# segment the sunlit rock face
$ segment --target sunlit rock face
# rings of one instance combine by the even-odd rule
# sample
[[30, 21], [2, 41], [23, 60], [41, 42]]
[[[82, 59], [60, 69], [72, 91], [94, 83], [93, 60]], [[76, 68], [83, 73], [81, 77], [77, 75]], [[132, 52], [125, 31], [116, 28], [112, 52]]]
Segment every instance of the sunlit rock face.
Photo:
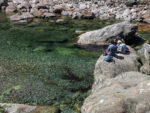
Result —
[[[142, 74], [138, 72], [130, 71], [132, 72], [126, 72], [119, 75], [115, 78], [108, 79], [105, 81], [104, 81], [102, 86], [94, 90], [91, 94], [84, 102], [81, 112], [84, 113], [126, 113], [124, 112], [137, 113], [150, 112], [150, 103], [149, 105], [150, 97], [149, 99], [150, 93], [149, 87], [150, 85], [150, 77], [147, 75]], [[100, 85], [102, 84], [97, 84], [97, 86]]]
[[116, 36], [119, 35], [123, 37], [125, 41], [126, 40], [133, 40], [134, 37], [138, 27], [137, 26], [137, 25], [129, 23], [130, 22], [124, 21], [126, 22], [123, 22], [112, 25], [106, 27], [101, 29], [88, 32], [85, 33], [79, 36], [78, 44], [81, 45], [96, 45], [100, 46], [103, 45], [107, 45], [109, 44], [109, 40], [114, 38], [114, 40]]
[[138, 52], [139, 56], [141, 56], [141, 61], [143, 65], [140, 69], [140, 71], [146, 74], [150, 75], [150, 45], [145, 43], [142, 47]]

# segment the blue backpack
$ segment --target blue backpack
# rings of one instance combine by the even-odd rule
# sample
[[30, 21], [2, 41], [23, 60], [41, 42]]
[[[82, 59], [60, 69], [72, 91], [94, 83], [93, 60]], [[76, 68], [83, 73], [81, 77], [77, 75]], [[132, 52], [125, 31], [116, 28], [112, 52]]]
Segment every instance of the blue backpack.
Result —
[[119, 47], [118, 47], [120, 52], [124, 54], [128, 52], [129, 51], [125, 44], [123, 42], [122, 45], [121, 43]]
[[112, 59], [110, 55], [108, 55], [104, 57], [104, 61], [108, 62], [112, 61]]

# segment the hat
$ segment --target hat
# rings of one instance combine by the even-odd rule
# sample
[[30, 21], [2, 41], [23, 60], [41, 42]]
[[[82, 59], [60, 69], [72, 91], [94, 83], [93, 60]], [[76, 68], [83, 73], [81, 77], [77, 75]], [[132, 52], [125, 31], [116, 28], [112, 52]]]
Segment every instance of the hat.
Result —
[[118, 45], [119, 44], [123, 42], [120, 40], [117, 41]]

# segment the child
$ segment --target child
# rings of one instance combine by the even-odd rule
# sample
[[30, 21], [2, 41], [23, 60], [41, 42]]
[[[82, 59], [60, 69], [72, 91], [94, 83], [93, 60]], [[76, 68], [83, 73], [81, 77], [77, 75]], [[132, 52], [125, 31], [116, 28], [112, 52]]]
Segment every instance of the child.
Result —
[[118, 40], [117, 45], [117, 51], [119, 51], [119, 52], [124, 54], [128, 52], [129, 52], [129, 50], [126, 46], [125, 43], [124, 43], [120, 40]]

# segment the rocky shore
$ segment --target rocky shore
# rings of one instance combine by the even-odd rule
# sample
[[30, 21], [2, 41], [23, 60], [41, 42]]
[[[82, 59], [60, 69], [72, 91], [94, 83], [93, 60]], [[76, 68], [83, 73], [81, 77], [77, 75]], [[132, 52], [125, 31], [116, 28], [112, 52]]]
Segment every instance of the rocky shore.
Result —
[[[86, 98], [82, 107], [81, 112], [84, 113], [146, 113], [150, 112], [150, 107], [149, 103], [150, 99], [149, 97], [150, 93], [149, 84], [150, 86], [150, 72], [149, 74], [150, 66], [150, 45], [145, 43], [142, 48], [137, 52], [129, 46], [130, 53], [128, 54], [117, 54], [117, 57], [114, 57], [112, 62], [107, 62], [103, 61], [104, 57], [105, 56], [101, 55], [96, 64], [94, 74], [95, 82], [93, 85], [92, 90], [90, 96]], [[84, 40], [89, 39], [88, 35], [86, 36]], [[130, 33], [133, 30], [129, 29]], [[117, 24], [115, 25], [111, 25], [114, 26], [119, 25]], [[124, 26], [128, 25], [129, 23]], [[104, 28], [105, 29], [100, 29], [102, 30], [106, 29]], [[130, 34], [129, 32], [128, 37]], [[136, 25], [131, 25], [134, 26]]]
[[16, 14], [11, 16], [9, 20], [16, 21], [17, 21], [35, 18], [49, 18], [54, 17], [58, 14], [62, 15], [63, 16], [69, 16], [75, 19], [79, 18], [84, 19], [88, 19], [99, 18], [102, 20], [106, 20], [113, 19], [122, 20], [141, 21], [145, 22], [150, 23], [150, 16], [149, 1], [147, 0], [147, 2], [139, 0], [99, 0], [83, 1], [79, 1], [73, 0], [75, 1], [61, 0], [16, 0], [12, 0], [12, 2], [7, 2], [7, 4], [6, 5], [6, 0], [1, 0], [0, 6], [7, 14], [9, 13], [13, 13], [15, 12]]

